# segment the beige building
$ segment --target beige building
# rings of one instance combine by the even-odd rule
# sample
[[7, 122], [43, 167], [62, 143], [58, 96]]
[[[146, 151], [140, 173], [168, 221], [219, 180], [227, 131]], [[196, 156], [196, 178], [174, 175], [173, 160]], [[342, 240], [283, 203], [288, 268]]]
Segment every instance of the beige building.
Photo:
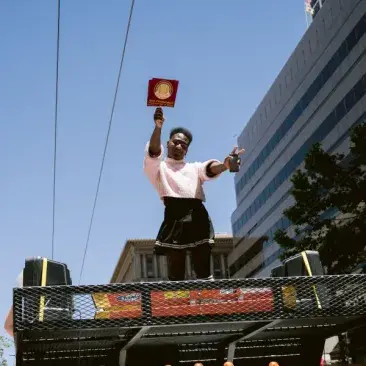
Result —
[[[165, 256], [156, 256], [153, 252], [155, 239], [129, 239], [125, 244], [111, 279], [111, 283], [150, 281], [167, 280], [167, 264]], [[215, 244], [213, 248], [211, 259], [211, 267], [212, 273], [216, 279], [228, 277], [228, 256], [233, 248], [233, 239], [231, 235], [227, 234], [216, 234]], [[190, 259], [190, 257], [187, 252], [186, 269], [186, 278], [191, 280], [195, 278]]]
[[233, 248], [228, 256], [228, 260], [229, 274], [231, 278], [241, 278], [252, 277], [253, 273], [255, 273], [261, 265], [263, 261], [263, 245], [268, 239], [268, 237], [264, 236], [262, 237], [246, 237], [234, 242]]

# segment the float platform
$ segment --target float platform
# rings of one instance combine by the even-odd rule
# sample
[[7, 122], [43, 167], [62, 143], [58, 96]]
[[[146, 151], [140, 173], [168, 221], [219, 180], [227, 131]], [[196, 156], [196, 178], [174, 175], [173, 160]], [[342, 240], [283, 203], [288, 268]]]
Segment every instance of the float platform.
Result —
[[353, 275], [273, 278], [256, 278], [202, 281], [129, 283], [89, 286], [62, 286], [28, 287], [14, 289], [14, 327], [16, 334], [16, 362], [17, 366], [30, 365], [129, 366], [146, 364], [150, 366], [177, 365], [193, 365], [196, 360], [206, 365], [222, 365], [227, 360], [233, 361], [234, 365], [267, 365], [271, 361], [277, 361], [280, 366], [293, 365], [319, 366], [325, 338], [366, 325], [366, 274]]

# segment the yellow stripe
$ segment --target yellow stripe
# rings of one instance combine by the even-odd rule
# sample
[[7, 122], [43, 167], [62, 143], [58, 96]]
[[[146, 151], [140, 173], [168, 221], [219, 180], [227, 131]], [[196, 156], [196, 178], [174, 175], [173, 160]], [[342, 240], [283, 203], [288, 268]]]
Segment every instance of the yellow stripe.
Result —
[[[47, 270], [48, 262], [47, 258], [43, 258], [42, 268], [41, 285], [42, 286], [46, 286], [47, 274]], [[41, 296], [40, 301], [40, 306], [39, 321], [43, 321], [44, 317], [45, 300], [45, 296]]]
[[[301, 252], [302, 257], [309, 276], [313, 276], [308, 259], [306, 254], [304, 250], [303, 252]], [[319, 309], [322, 309], [322, 307], [317, 293], [316, 286], [314, 285], [312, 285], [317, 304]]]
[[312, 273], [308, 259], [304, 250], [303, 252], [301, 252], [302, 257], [304, 262], [309, 276], [312, 276]]

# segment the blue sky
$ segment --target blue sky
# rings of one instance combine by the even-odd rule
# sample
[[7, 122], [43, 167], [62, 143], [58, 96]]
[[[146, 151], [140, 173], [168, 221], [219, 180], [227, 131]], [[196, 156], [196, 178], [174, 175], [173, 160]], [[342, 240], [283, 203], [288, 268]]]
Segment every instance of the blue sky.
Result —
[[[154, 76], [180, 80], [176, 108], [166, 110], [165, 137], [171, 127], [182, 125], [192, 130], [195, 139], [188, 156], [189, 160], [200, 161], [210, 158], [223, 159], [235, 143], [234, 136], [241, 131], [305, 31], [304, 7], [302, 0], [262, 1], [232, 0], [227, 2], [202, 0], [198, 1], [137, 0], [130, 35], [91, 238], [82, 284], [108, 283], [126, 238], [155, 237], [162, 218], [163, 206], [142, 172], [143, 150], [153, 128], [152, 108], [146, 107], [147, 81]], [[5, 315], [11, 301], [11, 290], [27, 256], [51, 256], [53, 156], [53, 120], [55, 93], [56, 0], [0, 1], [0, 164], [1, 168], [0, 191], [0, 228], [3, 259], [0, 269], [0, 290], [5, 296], [0, 305], [0, 314]], [[62, 0], [61, 16], [60, 84], [55, 249], [55, 259], [69, 264], [74, 282], [78, 280], [112, 102], [130, 3], [130, 1]], [[206, 184], [207, 205], [217, 232], [231, 232], [230, 216], [235, 207], [233, 176], [226, 173], [220, 180]]]

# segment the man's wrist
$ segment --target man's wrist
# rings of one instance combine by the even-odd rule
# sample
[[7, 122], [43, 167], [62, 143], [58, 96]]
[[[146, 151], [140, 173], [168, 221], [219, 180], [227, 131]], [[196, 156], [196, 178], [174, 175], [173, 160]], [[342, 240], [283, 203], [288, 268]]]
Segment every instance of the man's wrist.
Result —
[[228, 169], [224, 163], [222, 163], [220, 167], [221, 170], [221, 174], [222, 173], [228, 170]]
[[218, 175], [226, 171], [227, 169], [227, 168], [224, 163], [217, 163], [219, 162], [213, 163], [212, 161], [207, 167], [207, 174], [209, 177], [213, 177]]

